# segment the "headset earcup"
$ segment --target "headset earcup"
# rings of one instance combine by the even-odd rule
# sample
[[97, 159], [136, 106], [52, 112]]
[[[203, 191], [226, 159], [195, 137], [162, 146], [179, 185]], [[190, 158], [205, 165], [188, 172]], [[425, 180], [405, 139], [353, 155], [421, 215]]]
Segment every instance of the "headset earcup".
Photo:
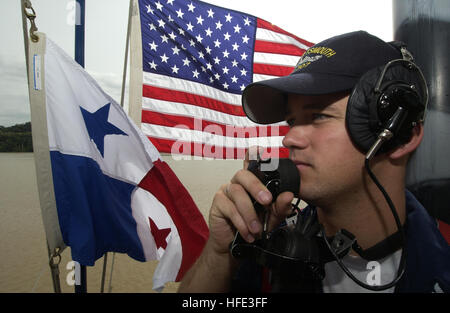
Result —
[[377, 108], [377, 100], [374, 91], [374, 87], [381, 71], [381, 68], [376, 68], [364, 74], [352, 90], [348, 101], [346, 113], [346, 126], [350, 137], [356, 147], [364, 153], [368, 151], [376, 140], [378, 135], [377, 131], [381, 126], [378, 119]]
[[[375, 93], [375, 88], [384, 67], [379, 67], [371, 70], [363, 75], [353, 89], [348, 101], [346, 116], [346, 125], [349, 135], [356, 147], [364, 153], [368, 152], [377, 139], [379, 134], [383, 129], [386, 123], [400, 105], [405, 105], [408, 111], [408, 115], [405, 121], [396, 132], [393, 137], [380, 148], [379, 152], [385, 152], [393, 149], [407, 142], [411, 137], [411, 131], [413, 123], [419, 120], [421, 115], [423, 115], [424, 105], [418, 92], [412, 89], [411, 85], [419, 85], [413, 80], [414, 74], [404, 66], [391, 67], [385, 74], [385, 79], [379, 88], [379, 92]], [[389, 99], [385, 101], [390, 105], [384, 107], [381, 99], [385, 94]]]

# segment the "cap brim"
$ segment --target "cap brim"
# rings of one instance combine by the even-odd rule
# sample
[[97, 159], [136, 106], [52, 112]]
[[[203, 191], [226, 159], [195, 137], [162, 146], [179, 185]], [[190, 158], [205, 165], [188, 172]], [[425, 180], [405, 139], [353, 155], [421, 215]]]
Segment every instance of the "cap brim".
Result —
[[351, 90], [359, 78], [349, 76], [322, 74], [299, 73], [277, 78], [253, 83], [247, 86], [243, 92], [242, 99], [242, 105], [244, 111], [251, 121], [261, 124], [267, 124], [276, 123], [284, 120], [286, 115], [287, 94], [317, 95], [321, 95], [334, 93], [349, 90]]

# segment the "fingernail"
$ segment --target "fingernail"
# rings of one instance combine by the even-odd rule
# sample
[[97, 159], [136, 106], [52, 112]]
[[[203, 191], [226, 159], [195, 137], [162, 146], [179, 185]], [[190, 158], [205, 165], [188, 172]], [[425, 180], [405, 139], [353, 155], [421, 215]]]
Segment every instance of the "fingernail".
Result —
[[272, 195], [267, 191], [262, 190], [258, 193], [258, 197], [261, 202], [267, 203], [271, 201], [272, 197]]
[[250, 223], [250, 228], [251, 232], [257, 234], [255, 233], [259, 233], [260, 229], [260, 223], [257, 221], [255, 220]]
[[250, 243], [252, 243], [255, 239], [250, 233], [247, 237], [247, 241]]

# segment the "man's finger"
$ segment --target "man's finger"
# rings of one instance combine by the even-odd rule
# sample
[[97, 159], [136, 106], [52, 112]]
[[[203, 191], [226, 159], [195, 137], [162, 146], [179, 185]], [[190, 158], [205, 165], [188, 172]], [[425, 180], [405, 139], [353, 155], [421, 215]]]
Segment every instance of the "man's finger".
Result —
[[272, 195], [259, 179], [255, 175], [249, 171], [245, 170], [239, 170], [233, 177], [230, 182], [234, 184], [239, 184], [258, 202], [263, 205], [267, 205], [271, 203], [272, 199]]
[[264, 152], [264, 148], [259, 146], [252, 146], [247, 149], [245, 156], [243, 169], [247, 169], [250, 161], [253, 160], [258, 160], [258, 156], [262, 156], [263, 152]]

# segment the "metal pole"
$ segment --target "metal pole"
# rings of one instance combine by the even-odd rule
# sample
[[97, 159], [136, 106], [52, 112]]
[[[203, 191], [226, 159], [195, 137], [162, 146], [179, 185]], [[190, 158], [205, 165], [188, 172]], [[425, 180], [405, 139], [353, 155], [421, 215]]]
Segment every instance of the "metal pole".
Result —
[[128, 57], [129, 45], [130, 38], [131, 22], [133, 7], [133, 0], [130, 0], [129, 11], [128, 23], [126, 39], [125, 55], [124, 60], [123, 79], [122, 83], [121, 98], [120, 104], [123, 109], [124, 103], [125, 90], [126, 82]]
[[450, 0], [432, 0], [428, 1], [416, 0], [394, 0], [393, 5], [394, 39], [405, 42], [415, 59], [415, 63], [421, 68], [428, 83], [429, 95], [429, 101], [426, 114], [424, 138], [420, 146], [412, 156], [408, 165], [407, 186], [430, 213], [434, 217], [450, 225], [450, 210], [448, 206], [450, 201], [450, 147], [447, 142], [450, 131], [450, 59], [447, 54], [450, 49]]
[[[83, 67], [85, 66], [85, 0], [77, 0], [76, 4], [75, 43], [75, 61]], [[79, 280], [75, 280], [80, 283], [75, 285], [75, 293], [87, 293], [86, 270], [86, 266], [80, 264]], [[78, 271], [75, 270], [76, 276]]]
[[83, 67], [85, 66], [85, 0], [77, 0], [76, 7], [75, 40], [75, 61]]
[[105, 278], [107, 265], [107, 259], [108, 253], [105, 253], [104, 258], [103, 266], [102, 277], [101, 284], [101, 288], [100, 292], [103, 293], [104, 293]]

